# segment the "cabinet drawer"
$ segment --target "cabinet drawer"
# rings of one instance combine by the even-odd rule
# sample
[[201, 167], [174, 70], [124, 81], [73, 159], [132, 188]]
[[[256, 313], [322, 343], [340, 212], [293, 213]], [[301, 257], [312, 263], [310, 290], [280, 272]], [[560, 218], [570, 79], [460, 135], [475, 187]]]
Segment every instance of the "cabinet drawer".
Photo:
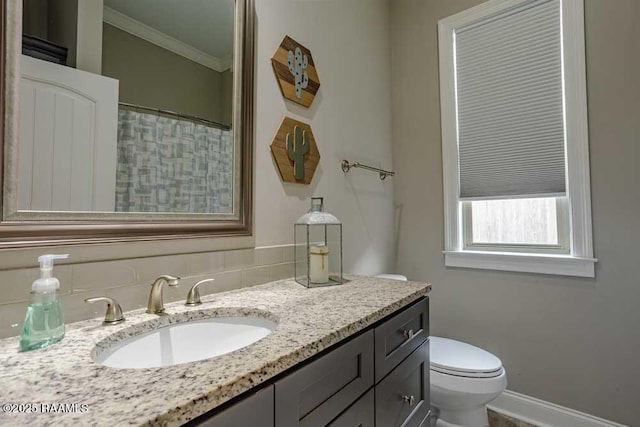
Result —
[[251, 426], [274, 427], [274, 386], [271, 385], [244, 399], [215, 415], [210, 417], [205, 415], [192, 421], [187, 424], [188, 426], [209, 427], [242, 427]]
[[374, 427], [374, 421], [375, 417], [374, 412], [374, 391], [372, 389], [362, 397], [327, 427]]
[[429, 299], [425, 298], [407, 309], [396, 315], [375, 329], [375, 381], [378, 382], [417, 348], [426, 341], [429, 335]]
[[277, 427], [324, 427], [349, 406], [373, 384], [373, 331], [369, 331], [345, 344], [275, 383], [275, 418]]
[[427, 340], [375, 387], [375, 399], [376, 403], [375, 410], [376, 425], [388, 427], [417, 427], [422, 425], [430, 410], [429, 387], [429, 344]]

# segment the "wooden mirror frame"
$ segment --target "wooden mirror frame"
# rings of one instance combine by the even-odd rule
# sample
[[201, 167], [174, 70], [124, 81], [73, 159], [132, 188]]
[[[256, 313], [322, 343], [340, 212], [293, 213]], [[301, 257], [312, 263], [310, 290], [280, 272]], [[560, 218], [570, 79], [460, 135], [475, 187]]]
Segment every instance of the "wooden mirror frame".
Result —
[[[240, 91], [234, 97], [234, 118], [234, 128], [239, 120], [239, 134], [241, 138], [240, 203], [239, 219], [231, 220], [178, 219], [161, 221], [123, 220], [47, 220], [11, 221], [0, 220], [0, 249], [42, 246], [101, 243], [209, 237], [251, 236], [253, 231], [253, 217], [254, 89], [255, 22], [254, 0], [236, 0], [234, 35], [234, 69], [238, 73], [234, 78], [234, 91]], [[4, 200], [5, 158], [7, 158], [8, 140], [17, 140], [18, 124], [16, 117], [19, 80], [16, 63], [19, 59], [19, 49], [21, 13], [21, 6], [15, 7], [16, 0], [0, 0], [0, 118], [0, 199], [0, 209]]]

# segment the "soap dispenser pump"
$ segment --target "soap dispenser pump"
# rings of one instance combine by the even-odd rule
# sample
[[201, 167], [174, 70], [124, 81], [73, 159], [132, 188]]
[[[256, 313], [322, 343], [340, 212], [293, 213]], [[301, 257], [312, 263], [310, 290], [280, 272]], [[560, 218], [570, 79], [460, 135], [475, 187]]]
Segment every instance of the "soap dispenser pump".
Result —
[[64, 337], [65, 331], [62, 308], [57, 292], [60, 286], [59, 280], [52, 276], [53, 264], [56, 259], [67, 259], [69, 254], [59, 255], [47, 254], [39, 257], [40, 269], [40, 278], [33, 282], [31, 293], [31, 302], [28, 306], [20, 340], [20, 351], [28, 351], [44, 347], [59, 341]]

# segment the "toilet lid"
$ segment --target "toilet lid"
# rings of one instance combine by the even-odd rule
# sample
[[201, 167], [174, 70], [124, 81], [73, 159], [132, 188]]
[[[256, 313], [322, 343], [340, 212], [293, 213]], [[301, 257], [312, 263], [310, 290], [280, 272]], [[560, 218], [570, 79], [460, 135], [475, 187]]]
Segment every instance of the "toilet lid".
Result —
[[481, 378], [484, 377], [494, 377], [503, 373], [502, 364], [499, 358], [489, 352], [469, 344], [449, 339], [431, 336], [430, 339], [430, 366], [432, 370], [447, 374], [469, 377]]

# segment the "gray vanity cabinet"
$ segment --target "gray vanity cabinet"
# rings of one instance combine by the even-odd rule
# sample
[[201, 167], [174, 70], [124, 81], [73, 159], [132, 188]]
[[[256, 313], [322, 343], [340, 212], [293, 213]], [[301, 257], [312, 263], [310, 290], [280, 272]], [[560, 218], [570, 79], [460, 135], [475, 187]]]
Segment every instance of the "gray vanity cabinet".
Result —
[[225, 409], [206, 420], [206, 416], [197, 419], [189, 423], [188, 426], [209, 427], [246, 427], [250, 426], [263, 427], [274, 427], [274, 386], [270, 385]]
[[377, 383], [424, 342], [429, 338], [429, 299], [424, 299], [397, 314], [379, 326], [375, 328], [375, 379]]
[[275, 409], [276, 427], [325, 427], [339, 414], [345, 410], [374, 384], [373, 331], [368, 331], [298, 370], [275, 382]]
[[389, 426], [418, 427], [426, 424], [425, 420], [429, 413], [430, 407], [429, 390], [430, 386], [429, 379], [429, 344], [427, 340], [375, 387], [375, 414], [376, 426]]
[[369, 391], [327, 427], [375, 427], [375, 408], [374, 391], [370, 389]]
[[211, 427], [412, 427], [427, 426], [430, 406], [429, 393], [429, 307], [427, 297], [392, 315], [386, 320], [319, 356], [302, 366], [280, 376], [270, 385], [209, 417], [204, 416], [188, 424]]

